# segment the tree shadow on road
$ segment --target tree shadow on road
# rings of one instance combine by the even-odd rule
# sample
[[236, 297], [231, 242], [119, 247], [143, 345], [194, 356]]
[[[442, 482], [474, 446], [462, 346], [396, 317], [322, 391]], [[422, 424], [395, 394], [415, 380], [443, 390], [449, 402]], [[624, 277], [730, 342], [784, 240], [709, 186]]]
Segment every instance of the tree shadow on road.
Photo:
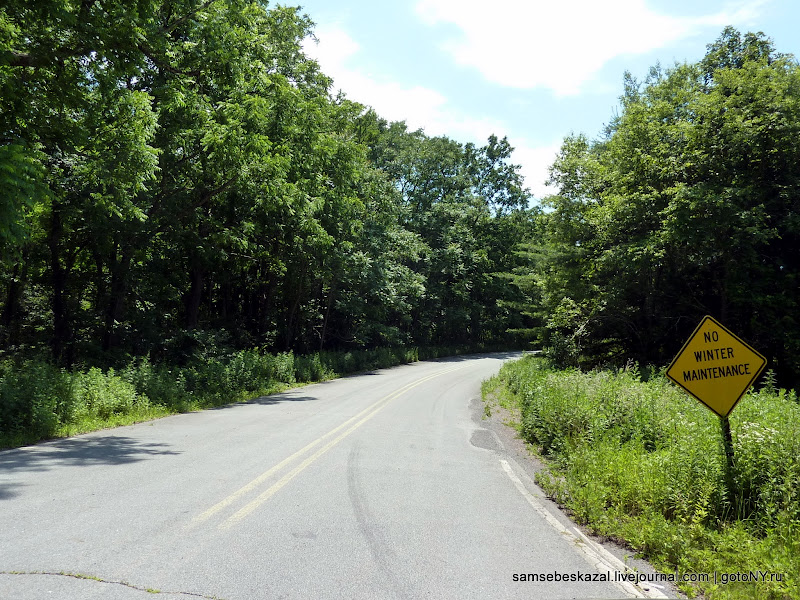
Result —
[[288, 390], [283, 392], [279, 392], [271, 395], [253, 398], [249, 400], [216, 406], [205, 410], [227, 410], [239, 407], [245, 407], [249, 405], [271, 406], [286, 403], [304, 402], [320, 400], [321, 398], [309, 395], [293, 395], [293, 390]]
[[[130, 437], [115, 435], [95, 435], [50, 441], [33, 446], [9, 450], [0, 451], [0, 476], [19, 471], [43, 471], [59, 467], [70, 466], [119, 465], [142, 461], [155, 456], [176, 455], [180, 453], [169, 449], [170, 444], [146, 442]], [[0, 499], [3, 499], [3, 491], [0, 487]]]
[[13, 489], [12, 489], [10, 485], [6, 484], [0, 484], [0, 501], [12, 498], [20, 494]]

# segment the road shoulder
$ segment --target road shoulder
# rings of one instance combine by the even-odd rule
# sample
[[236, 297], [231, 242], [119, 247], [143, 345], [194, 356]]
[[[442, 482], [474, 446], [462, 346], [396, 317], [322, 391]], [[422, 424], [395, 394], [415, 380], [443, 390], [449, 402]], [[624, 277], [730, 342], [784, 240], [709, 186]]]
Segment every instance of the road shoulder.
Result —
[[[636, 557], [634, 550], [607, 538], [593, 535], [587, 528], [572, 521], [568, 511], [551, 500], [535, 482], [536, 474], [547, 470], [547, 465], [520, 436], [518, 429], [521, 418], [518, 411], [506, 408], [490, 397], [487, 405], [481, 397], [471, 398], [470, 407], [473, 420], [478, 429], [472, 437], [482, 440], [492, 438], [495, 442], [481, 446], [496, 452], [500, 458], [511, 463], [525, 488], [547, 512], [555, 518], [561, 526], [581, 537], [587, 538], [593, 546], [598, 545], [630, 569], [636, 572], [646, 574], [654, 574], [658, 572], [646, 561]], [[674, 586], [667, 582], [654, 584], [641, 584], [645, 597], [687, 598]]]

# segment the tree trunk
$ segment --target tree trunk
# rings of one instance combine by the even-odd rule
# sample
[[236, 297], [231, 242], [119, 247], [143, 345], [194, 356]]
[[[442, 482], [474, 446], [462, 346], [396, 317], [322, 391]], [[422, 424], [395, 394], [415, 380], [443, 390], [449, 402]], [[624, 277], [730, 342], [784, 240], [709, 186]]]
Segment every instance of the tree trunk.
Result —
[[301, 300], [301, 295], [299, 292], [293, 301], [288, 313], [286, 321], [286, 333], [285, 350], [292, 350], [293, 348], [295, 333], [295, 316]]
[[325, 340], [327, 332], [327, 328], [332, 307], [336, 291], [336, 286], [334, 282], [329, 291], [326, 308], [325, 315], [324, 314], [322, 329], [320, 337], [320, 352], [324, 349]]
[[115, 246], [111, 264], [112, 269], [109, 299], [107, 306], [102, 347], [104, 351], [108, 351], [119, 343], [116, 327], [117, 323], [123, 318], [124, 301], [128, 286], [128, 276], [131, 259], [131, 251], [123, 247], [121, 259], [117, 259], [118, 250]]
[[275, 286], [273, 279], [269, 279], [269, 283], [260, 285], [257, 294], [257, 334], [264, 335], [268, 333], [271, 321], [272, 297]]
[[98, 312], [102, 310], [106, 300], [107, 288], [104, 270], [105, 262], [103, 256], [96, 244], [92, 249], [92, 253], [95, 265], [95, 284], [96, 288], [95, 307]]
[[186, 298], [186, 327], [189, 329], [196, 329], [199, 321], [199, 309], [201, 304], [204, 279], [204, 272], [198, 264], [194, 263], [189, 272], [190, 282], [190, 290]]
[[220, 289], [219, 294], [219, 298], [220, 316], [225, 327], [229, 328], [236, 323], [236, 317], [233, 313], [232, 290], [232, 286], [227, 276], [225, 276], [219, 285]]
[[54, 204], [51, 220], [51, 227], [48, 240], [50, 252], [50, 259], [52, 290], [53, 334], [51, 341], [51, 347], [53, 359], [60, 364], [68, 362], [66, 354], [71, 335], [67, 303], [67, 296], [68, 272], [62, 261], [61, 239], [63, 234], [63, 226], [58, 206]]
[[19, 302], [22, 290], [24, 284], [20, 275], [20, 264], [19, 262], [14, 265], [10, 281], [8, 285], [6, 299], [3, 312], [2, 319], [3, 330], [0, 342], [3, 346], [14, 345], [15, 341], [15, 337], [14, 333]]
[[296, 279], [297, 283], [291, 304], [287, 312], [286, 322], [285, 349], [290, 350], [294, 349], [294, 346], [297, 328], [297, 313], [303, 297], [303, 284], [306, 272], [305, 268], [301, 267]]
[[724, 324], [729, 324], [729, 297], [728, 293], [730, 277], [730, 262], [726, 259], [723, 266], [723, 273], [722, 280], [719, 287], [720, 298], [719, 302], [720, 308], [719, 319]]

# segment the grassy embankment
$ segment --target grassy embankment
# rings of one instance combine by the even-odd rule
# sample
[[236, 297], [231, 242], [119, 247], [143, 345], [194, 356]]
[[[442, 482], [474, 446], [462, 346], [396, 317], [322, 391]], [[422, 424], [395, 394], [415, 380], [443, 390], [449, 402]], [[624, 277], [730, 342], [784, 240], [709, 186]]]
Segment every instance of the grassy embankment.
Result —
[[472, 349], [452, 347], [432, 348], [389, 348], [344, 352], [322, 352], [307, 356], [295, 356], [291, 352], [274, 355], [252, 350], [194, 360], [185, 366], [154, 365], [145, 359], [136, 361], [119, 370], [91, 368], [87, 370], [66, 371], [43, 361], [0, 361], [0, 448], [15, 447], [51, 438], [64, 437], [101, 429], [140, 422], [164, 416], [227, 404], [273, 393], [305, 383], [327, 380], [346, 374], [462, 353]]
[[[770, 382], [742, 399], [730, 417], [735, 453], [734, 490], [726, 490], [725, 463], [719, 420], [713, 413], [670, 383], [663, 375], [636, 370], [583, 372], [551, 369], [545, 359], [529, 356], [504, 366], [499, 375], [483, 385], [487, 412], [498, 402], [517, 415], [520, 433], [549, 466], [536, 479], [547, 494], [571, 511], [578, 522], [588, 525], [595, 533], [624, 542], [665, 572], [710, 574], [712, 581], [683, 589], [690, 594], [701, 593], [713, 600], [800, 599], [800, 406], [795, 393], [776, 389]], [[714, 584], [712, 575], [758, 572], [781, 575], [783, 581]]]

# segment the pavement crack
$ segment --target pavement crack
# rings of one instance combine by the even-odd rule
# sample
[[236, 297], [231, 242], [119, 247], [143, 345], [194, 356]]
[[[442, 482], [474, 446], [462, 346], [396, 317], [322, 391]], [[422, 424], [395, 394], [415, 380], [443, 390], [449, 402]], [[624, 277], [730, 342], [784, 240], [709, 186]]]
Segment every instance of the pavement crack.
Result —
[[172, 591], [162, 590], [135, 585], [125, 581], [111, 580], [104, 579], [96, 576], [80, 573], [76, 573], [64, 571], [57, 572], [43, 571], [0, 571], [0, 575], [28, 576], [35, 575], [51, 576], [93, 581], [106, 584], [121, 586], [155, 595], [166, 594], [164, 595], [183, 596], [194, 598], [200, 598], [206, 600], [224, 600], [223, 598], [191, 592]]

